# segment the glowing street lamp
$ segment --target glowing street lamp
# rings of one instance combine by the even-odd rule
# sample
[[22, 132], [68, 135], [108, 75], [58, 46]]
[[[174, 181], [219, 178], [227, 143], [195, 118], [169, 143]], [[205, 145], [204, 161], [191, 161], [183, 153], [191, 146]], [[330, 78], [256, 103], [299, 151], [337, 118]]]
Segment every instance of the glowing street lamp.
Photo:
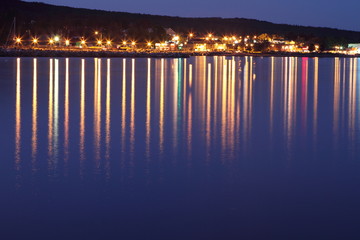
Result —
[[15, 38], [15, 43], [17, 44], [21, 44], [22, 39], [20, 37], [16, 37], [18, 38]]
[[97, 45], [101, 46], [102, 45], [102, 41], [101, 40], [97, 40]]
[[95, 31], [94, 34], [97, 35], [100, 33], [97, 31]]
[[85, 45], [86, 43], [86, 42], [83, 38], [80, 43], [82, 44], [80, 45]]
[[37, 38], [33, 38], [32, 41], [33, 44], [36, 45], [38, 44], [38, 39]]
[[189, 37], [191, 38], [195, 35], [193, 33], [189, 33]]
[[54, 43], [54, 39], [50, 38], [48, 41], [50, 45], [53, 45]]
[[70, 40], [66, 39], [65, 41], [65, 45], [68, 46], [70, 45]]
[[112, 43], [111, 40], [108, 40], [107, 43], [108, 46], [111, 46]]
[[122, 44], [125, 45], [128, 43], [125, 41], [123, 41]]
[[136, 42], [134, 41], [130, 44], [133, 46], [137, 45], [136, 44]]
[[60, 41], [60, 37], [59, 36], [55, 36], [54, 39], [55, 42], [59, 42]]

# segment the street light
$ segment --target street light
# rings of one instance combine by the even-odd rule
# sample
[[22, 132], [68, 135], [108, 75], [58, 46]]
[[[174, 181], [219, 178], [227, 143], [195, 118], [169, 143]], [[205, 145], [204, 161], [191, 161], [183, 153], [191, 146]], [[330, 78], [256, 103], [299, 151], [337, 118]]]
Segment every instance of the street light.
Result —
[[21, 44], [22, 39], [19, 37], [18, 36], [15, 40], [16, 44]]
[[54, 39], [50, 38], [48, 42], [49, 42], [50, 45], [54, 44]]
[[65, 45], [68, 46], [70, 45], [70, 40], [66, 39], [65, 41]]
[[38, 44], [38, 39], [37, 38], [33, 38], [32, 41], [33, 44], [36, 45]]
[[59, 42], [60, 41], [60, 37], [59, 36], [55, 36], [54, 39], [55, 42]]

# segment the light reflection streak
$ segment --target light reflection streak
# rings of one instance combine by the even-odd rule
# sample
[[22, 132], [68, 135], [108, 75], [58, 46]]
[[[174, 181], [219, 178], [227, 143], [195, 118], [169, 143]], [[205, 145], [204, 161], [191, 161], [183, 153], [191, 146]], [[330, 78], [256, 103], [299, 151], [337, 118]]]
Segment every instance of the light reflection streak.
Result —
[[248, 144], [249, 124], [249, 110], [250, 112], [249, 103], [249, 93], [250, 83], [251, 79], [249, 79], [249, 68], [251, 68], [251, 65], [249, 65], [249, 58], [245, 57], [244, 61], [245, 59], [243, 74], [243, 144], [246, 149], [247, 144]]
[[[192, 98], [192, 92], [190, 89], [188, 94], [187, 113], [187, 146], [188, 156], [189, 160], [192, 154], [192, 120], [193, 112], [192, 107], [193, 109]], [[193, 73], [192, 72], [192, 64], [189, 64], [189, 88], [191, 88], [192, 84]], [[191, 164], [191, 162], [188, 163]]]
[[101, 147], [101, 59], [95, 59], [95, 69], [94, 90], [94, 139], [95, 161], [95, 166], [98, 171], [100, 169]]
[[159, 120], [159, 146], [160, 154], [162, 154], [164, 149], [164, 108], [164, 70], [165, 72], [164, 65], [164, 60], [162, 57], [161, 62], [161, 71], [160, 90], [160, 98], [159, 105], [160, 103]]
[[21, 62], [20, 58], [17, 58], [16, 71], [16, 91], [15, 120], [15, 168], [18, 172], [19, 171], [21, 167], [21, 116]]
[[38, 132], [38, 128], [37, 130], [38, 121], [37, 123], [38, 118], [37, 109], [37, 59], [33, 59], [33, 90], [32, 109], [32, 140], [31, 138], [32, 146], [32, 171], [35, 172], [36, 170], [36, 165], [35, 167], [36, 162], [37, 148], [38, 148], [37, 144], [38, 138], [37, 140]]
[[271, 138], [273, 134], [274, 114], [274, 77], [275, 73], [274, 70], [275, 66], [274, 57], [271, 57], [271, 72], [270, 77], [271, 75], [270, 84], [270, 134]]
[[58, 162], [59, 141], [59, 60], [55, 58], [54, 73], [54, 104], [53, 111], [54, 109], [53, 128], [54, 132], [53, 137], [54, 138], [53, 143], [53, 147], [54, 153], [53, 151], [54, 156], [53, 161], [54, 159], [54, 170], [56, 170]]
[[67, 168], [69, 155], [69, 60], [70, 59], [66, 58], [65, 63], [65, 90], [64, 109], [64, 160], [66, 172], [67, 172]]
[[150, 127], [151, 121], [151, 60], [149, 57], [147, 60], [147, 88], [146, 99], [147, 97], [146, 104], [146, 153], [147, 159], [149, 158], [150, 154], [150, 143], [151, 125]]
[[206, 121], [206, 141], [207, 155], [207, 159], [208, 159], [210, 155], [211, 137], [211, 93], [212, 89], [211, 84], [211, 70], [212, 68], [211, 63], [208, 63], [208, 67], [207, 88], [207, 97]]
[[349, 108], [348, 106], [349, 112], [349, 119], [348, 117], [349, 124], [348, 122], [349, 136], [351, 142], [354, 147], [355, 128], [356, 112], [356, 100], [357, 96], [356, 96], [357, 76], [357, 58], [354, 58], [350, 59], [350, 69], [349, 90]]
[[307, 115], [308, 87], [308, 58], [302, 58], [302, 77], [301, 82], [302, 86], [301, 102], [301, 122], [303, 134], [305, 134], [305, 133], [307, 126]]
[[[221, 91], [221, 137], [221, 145], [222, 153], [224, 154], [226, 150], [226, 140], [227, 120], [227, 74], [227, 61], [225, 58], [225, 60], [223, 63], [223, 73]], [[224, 157], [221, 158], [224, 159]]]
[[131, 91], [130, 116], [130, 151], [132, 158], [134, 154], [135, 138], [135, 59], [132, 59], [131, 76]]
[[[214, 115], [213, 113], [214, 119], [214, 126], [217, 126], [217, 118], [218, 104], [217, 100], [218, 96], [218, 66], [219, 62], [218, 61], [219, 57], [217, 56], [215, 56], [214, 59], [214, 78], [214, 104], [213, 102], [214, 110]], [[214, 133], [214, 138], [216, 135], [216, 130]], [[223, 58], [224, 57], [220, 58], [223, 59]], [[221, 71], [221, 68], [220, 69]]]
[[53, 69], [53, 59], [50, 59], [49, 62], [50, 66], [49, 67], [49, 88], [48, 117], [48, 155], [49, 159], [48, 164], [49, 172], [52, 168], [53, 170], [53, 165], [54, 165], [52, 157], [53, 157], [53, 109], [53, 90], [54, 92], [53, 79], [54, 74]]
[[176, 150], [177, 144], [177, 140], [178, 122], [178, 98], [179, 78], [179, 59], [174, 59], [174, 72], [173, 91], [173, 145], [174, 153]]
[[110, 76], [111, 68], [111, 64], [110, 59], [107, 59], [107, 72], [106, 93], [106, 110], [105, 131], [105, 138], [106, 150], [105, 155], [106, 163], [105, 167], [107, 179], [108, 178], [110, 177], [110, 163], [109, 158], [110, 160], [110, 154], [111, 130], [111, 74]]
[[318, 58], [314, 58], [314, 89], [313, 112], [313, 127], [314, 141], [316, 141], [317, 135], [317, 131], [318, 113], [318, 82], [319, 68], [319, 64], [318, 66], [319, 61]]
[[229, 120], [230, 126], [228, 129], [229, 144], [228, 142], [230, 154], [230, 158], [234, 158], [235, 140], [235, 116], [236, 112], [235, 109], [236, 108], [235, 103], [235, 98], [236, 100], [235, 93], [235, 80], [236, 74], [235, 76], [236, 63], [233, 56], [231, 63], [231, 72], [230, 85], [229, 104], [230, 108], [229, 113], [230, 115]]
[[[83, 173], [83, 166], [85, 158], [85, 103], [85, 59], [81, 59], [81, 78], [80, 97], [80, 122], [79, 126], [80, 134], [80, 145], [79, 143], [80, 151], [80, 174], [82, 177]], [[96, 68], [96, 60], [95, 62], [95, 70]]]
[[334, 98], [333, 105], [333, 127], [334, 141], [334, 146], [337, 146], [338, 139], [339, 119], [340, 96], [340, 62], [339, 58], [335, 58], [334, 61], [334, 93], [333, 100]]
[[126, 121], [126, 82], [126, 59], [123, 59], [123, 66], [122, 85], [122, 111], [121, 118], [122, 118], [121, 123], [121, 127], [122, 145], [122, 150], [123, 154], [125, 151], [125, 147]]

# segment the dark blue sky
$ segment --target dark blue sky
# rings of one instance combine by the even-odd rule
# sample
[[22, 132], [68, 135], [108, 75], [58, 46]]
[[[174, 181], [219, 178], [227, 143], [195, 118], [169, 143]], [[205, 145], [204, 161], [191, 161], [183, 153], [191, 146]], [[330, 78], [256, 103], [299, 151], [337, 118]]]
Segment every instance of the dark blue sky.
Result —
[[95, 9], [142, 13], [189, 17], [239, 17], [250, 18], [269, 21], [277, 23], [284, 23], [300, 25], [317, 26], [332, 27], [336, 28], [360, 31], [360, 20], [359, 16], [360, 0], [305, 0], [301, 1], [281, 0], [183, 0], [179, 1], [159, 0], [59, 0], [38, 0], [40, 1], [52, 4]]

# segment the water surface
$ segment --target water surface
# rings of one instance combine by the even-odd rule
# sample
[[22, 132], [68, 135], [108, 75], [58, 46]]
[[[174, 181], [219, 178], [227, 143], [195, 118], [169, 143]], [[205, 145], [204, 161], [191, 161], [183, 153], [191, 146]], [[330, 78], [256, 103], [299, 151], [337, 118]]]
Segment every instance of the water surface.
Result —
[[0, 235], [7, 239], [359, 239], [360, 140], [359, 59], [317, 58], [194, 57], [187, 59], [160, 59], [0, 58], [0, 193]]

